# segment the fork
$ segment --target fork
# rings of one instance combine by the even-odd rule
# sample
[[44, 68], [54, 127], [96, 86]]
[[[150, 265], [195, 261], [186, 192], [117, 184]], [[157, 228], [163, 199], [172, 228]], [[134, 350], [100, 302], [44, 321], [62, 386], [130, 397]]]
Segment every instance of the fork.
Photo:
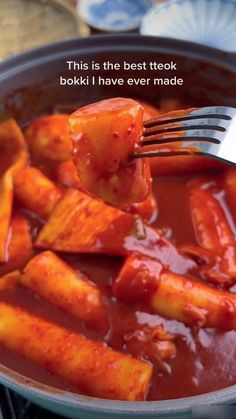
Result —
[[144, 123], [144, 132], [141, 144], [134, 154], [132, 158], [159, 157], [185, 155], [206, 155], [232, 164], [236, 164], [236, 108], [216, 106], [217, 107], [205, 107], [197, 109], [190, 109], [183, 111], [178, 111], [163, 115], [159, 118], [149, 120]]

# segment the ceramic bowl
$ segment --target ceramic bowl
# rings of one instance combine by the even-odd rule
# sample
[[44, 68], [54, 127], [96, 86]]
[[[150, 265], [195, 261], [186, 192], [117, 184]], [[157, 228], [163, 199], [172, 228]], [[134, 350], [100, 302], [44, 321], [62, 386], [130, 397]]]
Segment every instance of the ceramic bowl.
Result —
[[163, 3], [158, 4], [149, 10], [143, 19], [140, 30], [142, 34], [166, 37], [185, 40], [202, 44], [228, 51], [236, 51], [236, 0], [170, 0]]
[[127, 31], [138, 28], [142, 18], [149, 8], [153, 6], [155, 0], [78, 0], [77, 5], [77, 9], [78, 13], [85, 22], [91, 26], [100, 30], [107, 31]]

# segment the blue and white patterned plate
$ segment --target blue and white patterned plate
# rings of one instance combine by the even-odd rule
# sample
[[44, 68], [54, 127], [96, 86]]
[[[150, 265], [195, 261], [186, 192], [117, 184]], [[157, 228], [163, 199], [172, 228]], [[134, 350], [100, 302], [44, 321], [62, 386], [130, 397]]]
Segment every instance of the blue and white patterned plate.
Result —
[[77, 5], [77, 9], [78, 13], [85, 22], [95, 28], [106, 31], [128, 31], [139, 27], [142, 18], [149, 8], [153, 6], [156, 0], [78, 0]]
[[150, 9], [143, 18], [140, 30], [142, 34], [149, 35], [160, 36], [185, 40], [207, 45], [227, 51], [236, 52], [236, 0], [170, 0], [165, 3], [157, 5]]

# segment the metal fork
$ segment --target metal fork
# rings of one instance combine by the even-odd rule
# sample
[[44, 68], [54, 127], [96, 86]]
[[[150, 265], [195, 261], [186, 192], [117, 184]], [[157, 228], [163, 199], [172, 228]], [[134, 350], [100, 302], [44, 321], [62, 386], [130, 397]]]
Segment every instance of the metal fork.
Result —
[[150, 120], [144, 123], [144, 131], [143, 140], [140, 147], [136, 151], [132, 158], [171, 156], [184, 155], [204, 155], [219, 159], [232, 164], [236, 164], [236, 108], [216, 106], [218, 107], [205, 107], [197, 109], [191, 109], [184, 111], [173, 112], [163, 115], [159, 118]]

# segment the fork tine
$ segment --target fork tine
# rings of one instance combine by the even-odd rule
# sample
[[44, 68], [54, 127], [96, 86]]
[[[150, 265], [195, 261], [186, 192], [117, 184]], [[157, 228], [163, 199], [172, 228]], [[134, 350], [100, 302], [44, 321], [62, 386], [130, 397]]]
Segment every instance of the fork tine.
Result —
[[185, 154], [194, 155], [205, 154], [213, 156], [217, 155], [217, 152], [219, 148], [219, 144], [214, 143], [209, 141], [205, 139], [200, 140], [195, 140], [191, 139], [184, 142], [179, 137], [178, 141], [166, 143], [156, 144], [155, 148], [151, 145], [144, 147], [138, 148], [134, 156], [140, 157], [149, 156], [154, 157], [152, 156], [173, 155], [181, 155]]
[[227, 158], [222, 157], [216, 154], [210, 149], [206, 148], [205, 150], [201, 148], [193, 147], [187, 147], [189, 148], [185, 148], [173, 150], [158, 150], [150, 151], [138, 152], [132, 156], [132, 159], [143, 158], [162, 157], [185, 156], [189, 155], [194, 156], [207, 156], [226, 163], [230, 163], [231, 165], [236, 167], [236, 160], [234, 161], [233, 161], [227, 157]]
[[225, 135], [225, 132], [208, 129], [189, 129], [185, 131], [180, 128], [178, 131], [162, 133], [154, 134], [156, 135], [151, 135], [147, 138], [141, 143], [140, 147], [143, 148], [150, 145], [155, 145], [168, 143], [179, 142], [186, 142], [186, 141], [190, 142], [203, 141], [218, 144], [222, 141]]
[[169, 144], [165, 143], [161, 144], [159, 143], [155, 149], [149, 146], [144, 147], [137, 149], [136, 153], [131, 158], [156, 157], [174, 156], [189, 155], [206, 155], [217, 158], [217, 150], [220, 146], [205, 139], [194, 141], [193, 139], [183, 142], [182, 138], [178, 138], [175, 142], [170, 142]]
[[197, 109], [197, 108], [188, 109], [187, 111], [181, 111], [171, 112], [163, 117], [157, 117], [159, 118], [149, 120], [144, 123], [144, 127], [147, 128], [151, 125], [159, 126], [168, 123], [172, 123], [191, 120], [198, 119], [206, 119], [210, 118], [221, 119], [230, 121], [235, 114], [235, 109], [230, 107], [223, 107], [219, 106], [217, 107], [206, 107]]
[[162, 157], [168, 157], [188, 155], [202, 155], [202, 152], [200, 151], [195, 150], [191, 151], [189, 149], [183, 150], [185, 149], [178, 151], [154, 151], [146, 151], [141, 153], [137, 153], [133, 154], [132, 159], [143, 158]]
[[225, 132], [229, 124], [229, 120], [216, 119], [212, 118], [206, 119], [200, 119], [198, 120], [194, 120], [194, 125], [192, 120], [182, 121], [183, 122], [166, 123], [165, 125], [157, 126], [156, 125], [149, 128], [144, 128], [144, 140], [148, 139], [151, 134], [159, 134], [167, 132], [173, 132], [181, 130], [198, 129], [207, 129]]

